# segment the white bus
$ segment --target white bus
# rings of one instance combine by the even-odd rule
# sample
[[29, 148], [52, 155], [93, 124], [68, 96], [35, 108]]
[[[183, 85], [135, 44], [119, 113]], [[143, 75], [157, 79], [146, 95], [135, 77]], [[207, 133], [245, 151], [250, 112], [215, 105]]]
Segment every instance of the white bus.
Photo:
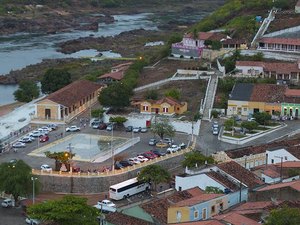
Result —
[[109, 195], [110, 199], [119, 200], [130, 197], [131, 196], [144, 191], [150, 189], [150, 185], [149, 183], [139, 182], [136, 177], [123, 182], [110, 186], [109, 191]]

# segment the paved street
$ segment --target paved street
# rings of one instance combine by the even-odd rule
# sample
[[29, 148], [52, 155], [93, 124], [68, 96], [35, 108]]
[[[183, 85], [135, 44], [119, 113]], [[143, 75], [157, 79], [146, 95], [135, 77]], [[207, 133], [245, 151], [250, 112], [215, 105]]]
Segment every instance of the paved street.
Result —
[[[6, 208], [0, 207], [0, 224], [3, 225], [26, 225], [25, 218], [25, 217], [21, 208]], [[0, 202], [2, 202], [2, 199], [0, 199]]]
[[[213, 135], [211, 130], [212, 122], [206, 121], [202, 121], [201, 124], [201, 128], [199, 137], [197, 139], [197, 143], [196, 148], [201, 150], [204, 154], [212, 154], [212, 153], [225, 150], [238, 148], [246, 146], [263, 144], [266, 143], [273, 141], [279, 138], [284, 138], [284, 136], [287, 137], [287, 135], [299, 129], [300, 129], [300, 120], [293, 120], [291, 121], [285, 121], [283, 122], [287, 124], [287, 126], [271, 133], [265, 135], [249, 142], [243, 145], [238, 145], [226, 143], [218, 140], [218, 139], [217, 135]], [[223, 124], [222, 119], [218, 119], [219, 123], [219, 124]]]

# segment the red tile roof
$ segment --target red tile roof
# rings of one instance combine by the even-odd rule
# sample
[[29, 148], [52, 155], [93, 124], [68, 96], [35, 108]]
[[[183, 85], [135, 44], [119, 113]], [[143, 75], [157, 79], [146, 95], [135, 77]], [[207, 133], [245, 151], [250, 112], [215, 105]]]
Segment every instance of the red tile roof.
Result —
[[275, 170], [272, 168], [269, 167], [263, 171], [263, 175], [264, 174], [269, 177], [274, 178], [278, 178], [280, 177], [280, 173]]
[[136, 218], [137, 217], [128, 216], [128, 215], [117, 212], [113, 212], [115, 213], [112, 213], [105, 215], [105, 220], [115, 225], [149, 225], [154, 224], [149, 222], [148, 222], [144, 220]]
[[281, 166], [281, 163], [280, 163], [272, 164], [277, 167], [281, 167], [282, 166], [284, 168], [299, 168], [300, 166], [300, 161], [285, 161], [287, 162], [283, 162]]
[[145, 101], [150, 103], [152, 104], [156, 104], [160, 105], [164, 103], [168, 103], [169, 105], [174, 106], [181, 105], [181, 106], [185, 104], [182, 102], [180, 102], [175, 99], [171, 97], [166, 97], [158, 100], [145, 100]]
[[264, 71], [272, 72], [276, 72], [278, 74], [289, 74], [293, 72], [297, 73], [300, 72], [300, 68], [298, 67], [298, 63], [284, 62], [272, 62], [254, 61], [236, 61], [236, 66], [256, 67], [261, 67], [265, 70]]
[[300, 180], [295, 181], [283, 183], [275, 184], [264, 187], [256, 191], [262, 192], [263, 191], [267, 191], [277, 189], [286, 188], [284, 187], [289, 187], [295, 190], [300, 192]]
[[287, 151], [298, 159], [300, 159], [300, 147], [299, 145], [297, 146], [292, 146], [285, 148]]
[[285, 86], [273, 84], [255, 84], [251, 94], [250, 101], [259, 102], [272, 102], [270, 103], [277, 102], [282, 102], [284, 99], [284, 94], [287, 87]]
[[220, 183], [229, 189], [233, 191], [235, 191], [239, 189], [239, 187], [234, 183], [227, 178], [221, 175], [221, 174], [214, 171], [211, 171], [205, 174], [207, 175], [213, 179]]
[[234, 212], [230, 212], [225, 214], [224, 214], [213, 217], [214, 218], [221, 221], [224, 221], [231, 224], [232, 225], [259, 225], [261, 224], [257, 222], [244, 216]]
[[100, 89], [103, 85], [95, 83], [90, 81], [84, 80], [78, 80], [53, 93], [52, 93], [45, 99], [48, 99], [54, 102], [62, 105], [66, 107], [70, 107], [87, 97], [94, 92]]
[[[146, 212], [154, 217], [162, 224], [167, 224], [167, 214], [168, 208], [172, 205], [176, 204], [178, 202], [192, 198], [196, 194], [195, 196], [199, 194], [203, 193], [200, 188], [196, 187], [191, 189], [179, 192], [175, 192], [175, 193], [162, 199], [158, 199], [141, 205], [141, 208]], [[195, 189], [199, 189], [198, 191]]]
[[254, 188], [255, 187], [263, 184], [263, 182], [254, 174], [237, 163], [233, 161], [228, 162], [222, 163], [217, 165], [217, 167], [226, 173], [230, 175], [246, 185], [250, 188]]
[[128, 69], [129, 67], [132, 63], [133, 62], [129, 62], [127, 63], [119, 64], [115, 66], [112, 67], [112, 71], [113, 69], [117, 70], [121, 70], [122, 68], [123, 71]]
[[242, 158], [245, 154], [246, 156], [264, 153], [269, 149], [272, 148], [278, 148], [283, 146], [286, 147], [295, 146], [300, 144], [300, 138], [294, 138], [296, 139], [278, 141], [260, 145], [256, 146], [249, 146], [241, 148], [225, 151], [226, 155], [232, 159]]
[[233, 209], [233, 211], [237, 211], [252, 210], [264, 209], [274, 204], [273, 203], [272, 201], [258, 201], [256, 202], [247, 202]]
[[285, 93], [285, 96], [290, 97], [300, 97], [300, 89], [287, 89]]
[[107, 78], [111, 78], [115, 80], [122, 80], [125, 74], [124, 75], [124, 71], [116, 71], [118, 72], [113, 72], [104, 74], [99, 77], [100, 79]]
[[294, 45], [300, 45], [300, 39], [298, 38], [282, 38], [274, 37], [276, 38], [268, 37], [264, 37], [259, 40], [260, 43], [277, 44]]
[[224, 225], [224, 223], [219, 222], [221, 221], [215, 220], [204, 220], [206, 221], [202, 221], [188, 222], [184, 223], [172, 224], [175, 225]]
[[197, 196], [196, 196], [189, 199], [186, 199], [176, 203], [170, 207], [174, 206], [177, 207], [189, 206], [193, 206], [197, 204], [211, 200], [225, 195], [223, 194], [202, 194]]

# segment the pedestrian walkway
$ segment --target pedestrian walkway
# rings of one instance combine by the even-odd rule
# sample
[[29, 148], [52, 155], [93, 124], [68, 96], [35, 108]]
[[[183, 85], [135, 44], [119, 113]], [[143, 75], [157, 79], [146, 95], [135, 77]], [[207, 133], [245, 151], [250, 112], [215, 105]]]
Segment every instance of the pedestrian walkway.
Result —
[[203, 105], [203, 119], [205, 120], [209, 120], [210, 118], [211, 111], [213, 107], [215, 96], [217, 88], [218, 82], [218, 75], [216, 74], [213, 75], [212, 74], [208, 84], [206, 94]]

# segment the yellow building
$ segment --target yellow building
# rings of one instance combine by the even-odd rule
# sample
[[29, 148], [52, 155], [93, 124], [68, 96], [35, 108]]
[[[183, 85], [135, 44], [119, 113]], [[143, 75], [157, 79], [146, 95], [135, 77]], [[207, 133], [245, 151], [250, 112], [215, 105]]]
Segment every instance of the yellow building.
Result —
[[170, 97], [166, 97], [164, 98], [156, 101], [152, 100], [149, 100], [141, 101], [140, 106], [140, 112], [143, 113], [156, 113], [164, 115], [166, 115], [181, 114], [187, 111], [187, 102], [179, 102], [176, 100]]
[[35, 104], [35, 115], [32, 122], [67, 122], [90, 107], [97, 102], [98, 97], [101, 91], [104, 86], [96, 83], [85, 80], [80, 80], [74, 82], [55, 92], [46, 97]]

